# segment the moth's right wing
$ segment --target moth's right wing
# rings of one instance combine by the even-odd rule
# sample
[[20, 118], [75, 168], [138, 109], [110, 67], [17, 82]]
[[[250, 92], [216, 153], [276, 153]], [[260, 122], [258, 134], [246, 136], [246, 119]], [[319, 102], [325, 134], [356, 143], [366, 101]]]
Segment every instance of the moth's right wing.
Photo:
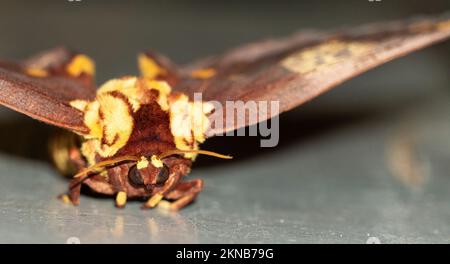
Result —
[[21, 62], [15, 63], [4, 61], [0, 61], [0, 104], [19, 112], [46, 123], [74, 131], [80, 133], [84, 133], [88, 132], [88, 128], [84, 125], [82, 112], [70, 106], [70, 102], [74, 100], [90, 100], [94, 98], [96, 88], [94, 82], [94, 77], [95, 67], [92, 61], [87, 56], [72, 52], [64, 48], [56, 48], [39, 54]]
[[[220, 102], [223, 107], [223, 120], [227, 121], [223, 126], [212, 128], [210, 135], [219, 134], [255, 124], [278, 114], [292, 109], [318, 96], [343, 82], [375, 67], [440, 41], [450, 38], [450, 12], [441, 16], [380, 23], [355, 27], [336, 31], [307, 31], [288, 37], [247, 44], [220, 55], [206, 58], [178, 69], [178, 82], [173, 89], [193, 97], [193, 93], [202, 93], [202, 100]], [[233, 105], [228, 109], [227, 101], [258, 102], [279, 102], [279, 111], [269, 111], [269, 109], [258, 109], [258, 113], [247, 111], [241, 115], [245, 122], [235, 122]], [[231, 122], [228, 122], [227, 112], [231, 113]]]

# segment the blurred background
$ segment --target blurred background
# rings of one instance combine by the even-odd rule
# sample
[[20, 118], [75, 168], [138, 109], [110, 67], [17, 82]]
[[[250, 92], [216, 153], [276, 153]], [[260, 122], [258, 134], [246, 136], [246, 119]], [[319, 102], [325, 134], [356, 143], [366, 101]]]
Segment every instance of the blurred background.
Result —
[[[179, 213], [169, 214], [158, 211], [139, 211], [139, 203], [132, 203], [124, 210], [114, 209], [112, 200], [83, 196], [79, 207], [74, 208], [58, 202], [55, 197], [66, 190], [66, 180], [58, 175], [47, 160], [47, 140], [54, 129], [3, 108], [0, 112], [0, 242], [65, 243], [67, 238], [76, 237], [82, 242], [158, 243], [163, 242], [222, 243], [364, 243], [372, 241], [391, 243], [449, 242], [450, 228], [450, 174], [450, 104], [450, 42], [439, 44], [373, 70], [346, 83], [296, 110], [281, 116], [280, 145], [272, 149], [259, 149], [259, 138], [215, 138], [208, 141], [202, 148], [231, 154], [236, 158], [230, 162], [201, 157], [189, 177], [205, 178], [205, 189], [196, 203]], [[136, 54], [149, 48], [161, 52], [180, 64], [208, 55], [221, 52], [245, 42], [286, 35], [302, 29], [332, 29], [419, 15], [439, 14], [450, 10], [450, 2], [442, 0], [390, 1], [371, 2], [367, 0], [339, 1], [138, 1], [50, 0], [32, 1], [2, 0], [0, 4], [0, 58], [19, 59], [58, 45], [68, 46], [91, 56], [97, 63], [98, 84], [116, 76], [137, 74]]]

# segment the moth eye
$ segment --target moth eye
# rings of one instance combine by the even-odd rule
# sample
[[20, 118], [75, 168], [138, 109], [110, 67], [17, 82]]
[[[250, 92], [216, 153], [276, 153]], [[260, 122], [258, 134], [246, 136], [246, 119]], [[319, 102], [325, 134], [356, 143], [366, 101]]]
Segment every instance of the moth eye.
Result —
[[161, 184], [165, 183], [168, 178], [169, 178], [169, 168], [164, 164], [157, 176], [156, 181], [157, 184]]
[[142, 177], [139, 171], [136, 166], [132, 166], [129, 171], [128, 176], [132, 184], [137, 185], [144, 185], [144, 182]]

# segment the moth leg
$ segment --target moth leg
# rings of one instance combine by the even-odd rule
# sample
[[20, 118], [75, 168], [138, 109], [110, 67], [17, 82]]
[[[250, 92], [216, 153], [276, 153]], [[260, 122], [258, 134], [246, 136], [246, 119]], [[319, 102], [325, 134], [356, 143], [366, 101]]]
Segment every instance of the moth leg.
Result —
[[[79, 204], [81, 188], [82, 183], [77, 179], [72, 179], [69, 184], [69, 198], [73, 205], [77, 206]], [[64, 202], [64, 198], [63, 196], [63, 200]]]
[[127, 200], [127, 196], [126, 192], [122, 191], [119, 191], [116, 196], [116, 200], [115, 201], [116, 207], [120, 208], [124, 208], [126, 204]]
[[[69, 193], [67, 194], [60, 195], [59, 197], [64, 203], [68, 203], [70, 202], [75, 206], [79, 205], [79, 201], [82, 183], [77, 179], [72, 179], [69, 183]], [[86, 164], [79, 149], [74, 147], [73, 147], [69, 149], [68, 149], [70, 161], [74, 164], [79, 171], [85, 168]]]
[[110, 182], [114, 189], [116, 193], [115, 205], [119, 208], [124, 208], [126, 204], [127, 200], [126, 186], [122, 176], [127, 171], [127, 167], [123, 165], [122, 165], [111, 168], [108, 172], [108, 175]]
[[58, 197], [60, 199], [65, 203], [71, 203], [76, 206], [79, 205], [79, 200], [81, 189], [82, 182], [78, 181], [80, 180], [75, 178], [69, 182], [69, 186], [68, 187], [69, 191], [68, 194], [63, 194]]
[[203, 189], [203, 180], [199, 179], [196, 179], [191, 181], [181, 182], [177, 187], [163, 197], [169, 200], [175, 200], [172, 202], [164, 201], [164, 203], [160, 203], [160, 206], [167, 209], [175, 211], [179, 210], [191, 203]]

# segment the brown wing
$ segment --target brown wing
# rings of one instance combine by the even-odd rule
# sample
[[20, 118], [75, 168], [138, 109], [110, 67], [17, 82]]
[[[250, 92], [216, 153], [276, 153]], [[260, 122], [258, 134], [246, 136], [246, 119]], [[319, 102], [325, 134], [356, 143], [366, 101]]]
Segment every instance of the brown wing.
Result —
[[[179, 70], [180, 80], [174, 89], [191, 95], [195, 92], [202, 92], [203, 100], [216, 100], [224, 104], [226, 100], [259, 101], [280, 101], [280, 113], [289, 110], [309, 100], [351, 78], [379, 65], [439, 41], [446, 39], [450, 36], [450, 16], [447, 14], [440, 17], [426, 18], [369, 25], [336, 32], [318, 32], [314, 31], [302, 32], [286, 38], [271, 40], [245, 45], [219, 56], [212, 57], [187, 65]], [[238, 124], [230, 123], [221, 128], [215, 128], [213, 135], [239, 128]], [[245, 125], [253, 125], [257, 119], [250, 118], [247, 112]], [[272, 117], [278, 113], [269, 113]]]
[[94, 66], [91, 60], [84, 55], [71, 52], [63, 48], [57, 48], [39, 54], [31, 58], [18, 63], [13, 63], [4, 61], [0, 61], [0, 104], [4, 105], [12, 109], [44, 122], [71, 130], [77, 132], [84, 133], [88, 131], [83, 122], [83, 114], [70, 106], [69, 102], [73, 100], [80, 99], [88, 100], [95, 98], [95, 87], [93, 78], [94, 74]]

